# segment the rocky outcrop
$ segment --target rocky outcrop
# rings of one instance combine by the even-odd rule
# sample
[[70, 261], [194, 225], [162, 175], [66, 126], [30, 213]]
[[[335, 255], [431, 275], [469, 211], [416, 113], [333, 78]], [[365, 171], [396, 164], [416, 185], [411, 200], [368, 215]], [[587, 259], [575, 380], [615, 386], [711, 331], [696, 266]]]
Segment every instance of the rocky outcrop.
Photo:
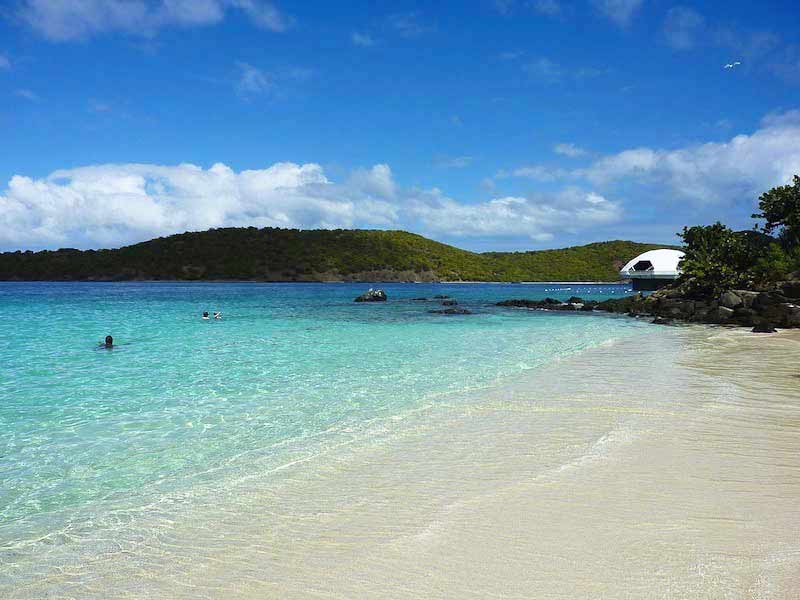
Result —
[[454, 306], [459, 305], [457, 301], [453, 299], [447, 299], [449, 300], [445, 300], [440, 303], [444, 306]]
[[354, 299], [354, 302], [383, 302], [387, 301], [387, 297], [386, 292], [380, 289], [376, 290], [371, 289]]
[[591, 311], [599, 304], [594, 301], [585, 301], [577, 297], [572, 297], [566, 302], [551, 298], [546, 298], [542, 300], [518, 299], [513, 299], [497, 302], [496, 306], [507, 307], [522, 308], [538, 310], [573, 311]]
[[434, 310], [427, 311], [432, 314], [449, 315], [467, 315], [474, 314], [469, 310], [464, 308], [456, 307], [452, 307], [450, 308]]
[[693, 294], [687, 283], [664, 288], [645, 297], [638, 295], [604, 301], [598, 304], [596, 308], [604, 311], [692, 322], [732, 325], [749, 327], [780, 328], [800, 327], [800, 280], [779, 282], [767, 290], [727, 290], [715, 297], [705, 297]]

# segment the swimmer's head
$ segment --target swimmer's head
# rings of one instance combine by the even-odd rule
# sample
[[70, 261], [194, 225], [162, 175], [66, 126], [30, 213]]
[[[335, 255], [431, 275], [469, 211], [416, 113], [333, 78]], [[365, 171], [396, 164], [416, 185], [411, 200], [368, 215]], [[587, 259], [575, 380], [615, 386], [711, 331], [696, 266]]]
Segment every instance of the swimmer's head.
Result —
[[105, 347], [109, 348], [113, 346], [113, 338], [111, 335], [107, 335], [105, 338]]

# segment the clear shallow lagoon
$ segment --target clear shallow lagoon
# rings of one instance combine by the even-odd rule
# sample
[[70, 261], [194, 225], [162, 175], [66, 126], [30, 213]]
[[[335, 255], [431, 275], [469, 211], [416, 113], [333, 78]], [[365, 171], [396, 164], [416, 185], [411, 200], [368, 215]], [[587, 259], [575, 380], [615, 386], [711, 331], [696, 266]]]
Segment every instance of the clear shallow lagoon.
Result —
[[[391, 300], [385, 304], [358, 304], [351, 302], [368, 284], [0, 283], [0, 311], [7, 321], [0, 340], [0, 559], [8, 567], [0, 576], [0, 588], [48, 569], [48, 555], [58, 562], [116, 541], [121, 523], [146, 522], [150, 512], [168, 518], [173, 510], [244, 478], [267, 478], [336, 445], [355, 445], [373, 438], [375, 429], [422, 408], [455, 401], [468, 392], [610, 340], [656, 331], [642, 322], [608, 316], [536, 312], [495, 308], [492, 303], [507, 298], [581, 297], [599, 299], [622, 295], [628, 288], [616, 285], [579, 285], [409, 284], [383, 285]], [[445, 316], [426, 313], [440, 304], [411, 299], [446, 294], [476, 313], [468, 316]], [[112, 334], [118, 346], [111, 351], [96, 348], [106, 334]], [[203, 310], [222, 310], [223, 321], [201, 321]]]
[[[311, 597], [430, 598], [793, 598], [800, 587], [800, 395], [796, 365], [800, 363], [800, 339], [794, 331], [771, 336], [700, 326], [668, 328], [624, 317], [498, 309], [492, 303], [509, 297], [607, 297], [627, 292], [620, 286], [387, 285], [388, 304], [354, 304], [364, 285], [125, 284], [0, 284], [0, 309], [7, 318], [0, 345], [0, 597], [23, 598], [307, 598]], [[454, 318], [426, 313], [439, 304], [413, 302], [411, 297], [452, 295], [476, 314]], [[95, 347], [110, 332], [121, 346], [109, 352]], [[222, 322], [200, 320], [201, 311], [223, 310]]]

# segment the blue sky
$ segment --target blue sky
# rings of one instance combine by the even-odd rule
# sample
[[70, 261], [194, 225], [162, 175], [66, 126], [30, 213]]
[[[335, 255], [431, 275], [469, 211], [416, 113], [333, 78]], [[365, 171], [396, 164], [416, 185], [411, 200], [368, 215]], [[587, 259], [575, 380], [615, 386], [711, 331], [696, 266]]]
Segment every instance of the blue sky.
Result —
[[175, 232], [223, 226], [368, 227], [407, 229], [474, 250], [547, 248], [608, 239], [672, 242], [682, 225], [723, 220], [735, 227], [747, 227], [759, 193], [800, 171], [800, 12], [793, 1], [672, 3], [664, 0], [478, 0], [471, 2], [363, 2], [327, 3], [245, 0], [8, 0], [0, 7], [0, 121], [4, 150], [0, 168], [0, 249], [117, 246]]

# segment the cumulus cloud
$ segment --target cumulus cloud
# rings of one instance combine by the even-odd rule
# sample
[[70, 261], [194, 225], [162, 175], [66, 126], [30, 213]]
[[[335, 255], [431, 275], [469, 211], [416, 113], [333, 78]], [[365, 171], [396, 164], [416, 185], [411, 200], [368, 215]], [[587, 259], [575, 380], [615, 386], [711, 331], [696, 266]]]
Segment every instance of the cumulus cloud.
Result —
[[559, 143], [554, 146], [553, 150], [555, 153], [573, 158], [577, 158], [586, 154], [586, 150], [575, 145], [571, 143]]
[[0, 248], [115, 247], [163, 235], [215, 227], [238, 226], [320, 228], [349, 228], [353, 227], [404, 228], [434, 235], [473, 237], [514, 237], [543, 240], [564, 231], [569, 232], [618, 221], [622, 213], [620, 205], [597, 193], [574, 187], [550, 194], [501, 197], [482, 203], [464, 203], [448, 197], [439, 190], [402, 189], [396, 184], [390, 166], [382, 164], [354, 171], [342, 184], [330, 180], [318, 164], [277, 163], [267, 168], [237, 172], [220, 162], [207, 169], [191, 164], [168, 166], [145, 164], [108, 164], [56, 171], [41, 180], [15, 174], [0, 197]]
[[44, 37], [52, 41], [67, 41], [83, 39], [99, 33], [118, 31], [135, 35], [153, 36], [161, 28], [171, 26], [193, 27], [214, 25], [222, 21], [229, 9], [240, 10], [258, 27], [277, 32], [286, 30], [291, 23], [291, 18], [284, 15], [272, 4], [263, 0], [83, 0], [70, 2], [62, 0], [24, 0], [19, 13], [23, 21]]
[[220, 226], [341, 227], [390, 225], [397, 219], [396, 208], [388, 202], [391, 174], [387, 167], [380, 165], [366, 173], [358, 185], [342, 186], [329, 181], [320, 166], [315, 164], [277, 163], [266, 169], [236, 172], [224, 164], [216, 164], [208, 169], [189, 164], [166, 166], [142, 164], [112, 164], [57, 171], [42, 180], [14, 175], [0, 201], [0, 247], [52, 247], [62, 245], [73, 245], [82, 247], [117, 246], [161, 235]]
[[800, 110], [769, 114], [762, 121], [759, 129], [749, 135], [743, 134], [721, 143], [712, 142], [675, 150], [662, 150], [643, 147], [628, 150], [600, 159], [587, 169], [576, 171], [575, 175], [584, 177], [596, 185], [605, 185], [620, 181], [628, 181], [658, 184], [665, 187], [673, 197], [701, 204], [716, 203], [734, 203], [749, 199], [754, 201], [761, 192], [774, 186], [787, 183], [794, 174], [800, 173]]
[[667, 14], [664, 25], [664, 33], [668, 44], [673, 48], [677, 50], [687, 50], [693, 48], [697, 42], [697, 39], [703, 32], [705, 20], [698, 12], [690, 8], [681, 6], [677, 6], [670, 9]]
[[555, 232], [575, 232], [585, 228], [611, 223], [622, 219], [622, 210], [619, 204], [608, 200], [601, 195], [578, 188], [568, 188], [556, 194], [502, 197], [478, 204], [464, 204], [447, 197], [438, 189], [419, 193], [411, 200], [409, 209], [412, 216], [417, 219], [421, 230], [435, 235], [440, 234], [468, 237], [503, 236], [521, 236], [538, 241], [551, 240]]
[[630, 23], [643, 4], [643, 0], [591, 0], [596, 10], [602, 15], [607, 18], [620, 27], [627, 27]]

